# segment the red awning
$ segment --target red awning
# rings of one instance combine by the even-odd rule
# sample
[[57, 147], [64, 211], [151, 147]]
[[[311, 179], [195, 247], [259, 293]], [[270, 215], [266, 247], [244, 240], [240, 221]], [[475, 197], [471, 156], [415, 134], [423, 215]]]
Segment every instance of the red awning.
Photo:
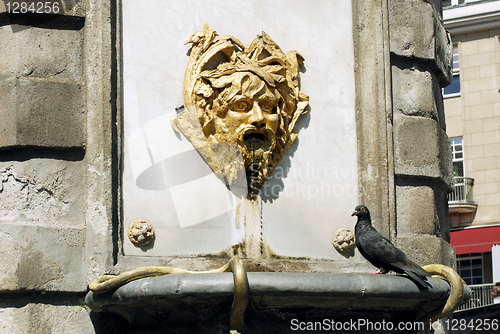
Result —
[[491, 252], [493, 244], [500, 244], [500, 225], [491, 227], [473, 228], [450, 232], [451, 236], [451, 243], [455, 248], [457, 254], [478, 253]]

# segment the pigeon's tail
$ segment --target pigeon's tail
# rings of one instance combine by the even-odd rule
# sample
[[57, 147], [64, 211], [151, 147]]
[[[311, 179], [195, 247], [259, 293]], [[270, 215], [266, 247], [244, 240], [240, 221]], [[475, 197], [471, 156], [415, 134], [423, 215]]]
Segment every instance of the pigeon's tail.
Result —
[[432, 285], [427, 281], [425, 277], [423, 278], [422, 278], [413, 272], [411, 271], [405, 271], [405, 272], [414, 282], [418, 284], [424, 288], [432, 288]]

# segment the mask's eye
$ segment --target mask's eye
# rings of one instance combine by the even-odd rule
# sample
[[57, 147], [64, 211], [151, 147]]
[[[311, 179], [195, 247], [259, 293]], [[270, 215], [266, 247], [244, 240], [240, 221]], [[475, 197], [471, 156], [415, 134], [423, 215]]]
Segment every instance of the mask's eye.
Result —
[[237, 101], [231, 105], [231, 109], [238, 112], [245, 112], [249, 110], [250, 108], [250, 103], [244, 100], [239, 100], [241, 101]]
[[259, 102], [259, 105], [262, 111], [268, 113], [272, 113], [274, 109], [274, 105], [269, 101], [265, 100], [267, 101], [263, 101]]

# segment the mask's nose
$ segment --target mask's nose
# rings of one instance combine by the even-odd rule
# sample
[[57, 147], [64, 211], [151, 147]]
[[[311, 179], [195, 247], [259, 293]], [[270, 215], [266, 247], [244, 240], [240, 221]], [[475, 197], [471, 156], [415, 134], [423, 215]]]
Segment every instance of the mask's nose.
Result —
[[256, 102], [255, 102], [251, 111], [251, 115], [249, 120], [250, 124], [251, 124], [258, 128], [264, 126], [265, 124], [265, 118], [263, 113], [258, 103]]

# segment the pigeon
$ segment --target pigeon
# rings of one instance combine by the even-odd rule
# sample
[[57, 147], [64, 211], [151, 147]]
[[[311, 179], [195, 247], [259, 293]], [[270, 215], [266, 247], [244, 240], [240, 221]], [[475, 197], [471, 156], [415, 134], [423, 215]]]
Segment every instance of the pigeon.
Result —
[[355, 231], [356, 245], [360, 253], [372, 264], [379, 269], [378, 273], [384, 274], [392, 270], [397, 273], [406, 274], [416, 283], [424, 288], [432, 287], [427, 281], [427, 277], [431, 276], [428, 272], [407, 258], [406, 254], [401, 250], [393, 245], [388, 239], [383, 236], [373, 228], [369, 211], [367, 207], [363, 205], [358, 205], [355, 209], [351, 216], [357, 216], [357, 222], [355, 226]]

